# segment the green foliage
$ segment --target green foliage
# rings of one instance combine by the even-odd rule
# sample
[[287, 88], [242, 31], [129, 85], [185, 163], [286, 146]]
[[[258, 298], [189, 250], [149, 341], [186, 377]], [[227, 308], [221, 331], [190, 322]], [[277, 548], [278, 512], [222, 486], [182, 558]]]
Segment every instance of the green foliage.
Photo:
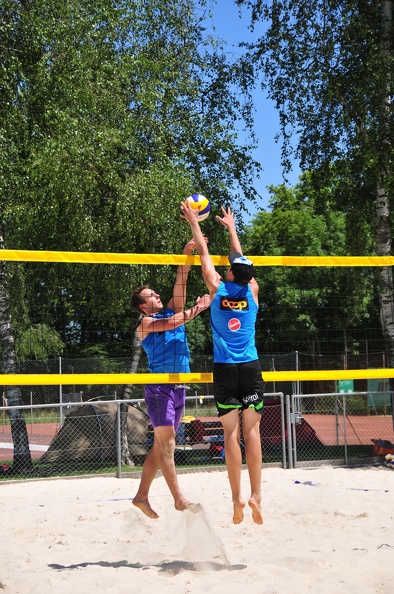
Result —
[[[253, 7], [252, 20], [256, 25], [262, 21], [268, 21], [266, 31], [250, 49], [250, 56], [257, 69], [261, 70], [270, 95], [280, 111], [281, 121], [287, 140], [295, 128], [300, 133], [298, 146], [302, 163], [309, 169], [315, 169], [318, 163], [332, 163], [341, 156], [347, 158], [354, 151], [358, 151], [360, 172], [366, 165], [366, 158], [388, 162], [387, 146], [382, 145], [390, 134], [382, 123], [388, 117], [383, 101], [394, 67], [392, 53], [383, 51], [390, 39], [385, 39], [381, 0], [351, 0], [331, 2], [321, 0], [311, 3], [304, 0], [289, 0], [268, 2], [251, 0], [237, 0], [237, 4]], [[285, 162], [291, 148], [288, 143], [284, 154]], [[391, 114], [388, 123], [392, 128], [393, 122]]]
[[43, 324], [37, 324], [22, 332], [18, 337], [16, 344], [16, 350], [19, 359], [24, 360], [32, 359], [43, 360], [61, 355], [65, 346], [57, 332], [51, 328]]
[[[180, 218], [179, 202], [193, 191], [204, 192], [215, 207], [234, 196], [242, 209], [245, 198], [255, 199], [253, 183], [258, 167], [249, 154], [253, 145], [251, 91], [253, 80], [250, 69], [232, 60], [205, 33], [194, 0], [180, 0], [113, 3], [109, 0], [38, 0], [34, 2], [4, 1], [0, 9], [0, 52], [2, 56], [0, 112], [0, 208], [7, 248], [45, 250], [151, 253], [179, 253], [189, 238], [189, 229]], [[70, 350], [92, 342], [119, 343], [132, 338], [128, 294], [147, 272], [139, 267], [30, 264], [24, 266], [24, 293], [12, 292], [16, 311], [26, 309], [23, 325], [42, 324], [54, 326]], [[169, 266], [157, 271], [149, 273], [163, 292], [170, 291], [174, 272]], [[241, 120], [250, 134], [249, 144], [237, 141], [236, 126]], [[204, 0], [198, 6], [207, 8]]]
[[[346, 242], [332, 243], [333, 254], [344, 248], [345, 253], [391, 255], [393, 188], [394, 112], [391, 108], [392, 84], [394, 71], [392, 3], [379, 0], [342, 0], [330, 2], [319, 0], [313, 3], [303, 0], [236, 0], [238, 5], [251, 8], [251, 26], [264, 30], [259, 39], [248, 47], [247, 63], [254, 66], [256, 76], [261, 76], [263, 85], [279, 111], [281, 130], [283, 138], [282, 163], [285, 171], [289, 171], [294, 155], [300, 162], [301, 168], [310, 172], [308, 187], [314, 197], [314, 214], [323, 215], [326, 225], [334, 225], [332, 237], [336, 237], [334, 220], [330, 223], [328, 215], [336, 217], [339, 211], [346, 215]], [[379, 269], [380, 282], [376, 293], [380, 301], [380, 317], [390, 367], [394, 365], [393, 305], [394, 301], [392, 269], [383, 267]], [[356, 320], [372, 300], [371, 287], [377, 287], [377, 281], [370, 272], [365, 272], [358, 286], [354, 278], [351, 282], [349, 302], [345, 307], [342, 325], [345, 333], [350, 320]], [[337, 285], [341, 276], [339, 271], [333, 285]], [[291, 229], [293, 222], [286, 219]]]
[[[293, 157], [299, 158], [302, 169], [312, 171], [316, 187], [320, 188], [340, 182], [333, 197], [339, 210], [351, 212], [351, 226], [358, 225], [359, 237], [366, 231], [374, 236], [376, 215], [374, 209], [377, 187], [391, 188], [393, 181], [393, 159], [394, 111], [389, 108], [394, 72], [392, 20], [383, 11], [386, 4], [380, 0], [343, 0], [332, 2], [321, 0], [312, 3], [305, 0], [285, 0], [268, 2], [261, 0], [237, 0], [238, 5], [245, 5], [251, 9], [251, 20], [256, 29], [264, 24], [264, 32], [253, 45], [249, 45], [248, 63], [254, 66], [256, 76], [261, 75], [263, 85], [279, 111], [283, 139], [282, 162], [286, 171], [290, 170]], [[390, 190], [390, 203], [394, 195]]]
[[340, 256], [346, 254], [345, 216], [342, 212], [329, 209], [319, 212], [320, 203], [313, 193], [313, 188], [308, 181], [308, 175], [304, 174], [297, 185], [291, 189], [283, 185], [269, 187], [271, 212], [261, 211], [254, 220], [252, 226], [248, 230], [247, 237], [249, 253], [276, 255], [301, 255], [305, 256], [334, 255]]
[[212, 347], [207, 337], [210, 339], [211, 335], [209, 319], [209, 311], [198, 316], [191, 322], [187, 324], [186, 330], [188, 338], [188, 342], [191, 353], [191, 366], [197, 361], [197, 365], [194, 365], [194, 369], [201, 371], [199, 367], [201, 360], [201, 354], [212, 352]]
[[[376, 315], [376, 279], [370, 270], [317, 267], [286, 267], [257, 268], [259, 284], [261, 288], [260, 299], [263, 304], [258, 323], [258, 333], [259, 341], [265, 351], [279, 351], [304, 350], [308, 352], [312, 349], [342, 352], [344, 331], [348, 333], [346, 348], [349, 352], [359, 347], [350, 330], [359, 328], [370, 315]], [[271, 187], [270, 212], [260, 212], [246, 229], [245, 252], [252, 255], [323, 256], [346, 255], [346, 216], [342, 213], [327, 209], [324, 214], [316, 214], [317, 204], [312, 192], [308, 197], [308, 185], [305, 176], [297, 186], [290, 188], [283, 186]]]

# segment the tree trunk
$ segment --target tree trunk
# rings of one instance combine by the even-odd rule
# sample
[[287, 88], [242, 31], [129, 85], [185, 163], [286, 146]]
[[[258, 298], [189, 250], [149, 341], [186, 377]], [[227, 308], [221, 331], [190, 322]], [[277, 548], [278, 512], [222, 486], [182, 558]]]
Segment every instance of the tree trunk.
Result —
[[[380, 288], [379, 292], [380, 302], [380, 313], [382, 329], [386, 346], [388, 367], [394, 367], [394, 327], [393, 308], [394, 304], [392, 267], [382, 267], [379, 269], [380, 283]], [[380, 256], [387, 256], [391, 254], [391, 245], [389, 215], [390, 211], [389, 206], [389, 200], [387, 194], [383, 188], [379, 188], [377, 192], [376, 208], [377, 218], [376, 241], [377, 254]]]
[[[0, 335], [2, 346], [3, 365], [5, 374], [9, 373], [13, 374], [17, 373], [17, 363], [11, 314], [10, 297], [7, 270], [5, 261], [0, 261]], [[12, 470], [13, 474], [29, 472], [32, 468], [32, 463], [26, 426], [22, 411], [17, 409], [10, 409], [8, 413], [10, 420], [12, 437], [14, 448], [13, 466]], [[22, 403], [20, 387], [16, 386], [9, 386], [6, 393], [7, 403], [10, 406], [20, 406]], [[2, 231], [0, 227], [0, 249], [4, 249], [4, 241]]]
[[[389, 368], [394, 368], [394, 296], [392, 267], [383, 267], [379, 269], [380, 283], [379, 297], [380, 301], [380, 314], [382, 330], [385, 342], [387, 364]], [[391, 251], [390, 201], [385, 186], [385, 181], [388, 177], [389, 171], [383, 169], [376, 197], [376, 250], [378, 256], [391, 256]], [[382, 53], [389, 55], [392, 49], [391, 45], [392, 21], [392, 0], [382, 0]], [[391, 104], [391, 84], [388, 82], [385, 96], [383, 102], [387, 118], [390, 118]], [[387, 131], [385, 138], [385, 144], [389, 153], [391, 141], [388, 125], [383, 124]], [[393, 424], [394, 429], [394, 398], [391, 396]], [[394, 378], [390, 378], [390, 391], [394, 391]]]
[[[394, 306], [393, 275], [391, 267], [381, 267], [379, 270], [379, 277], [380, 281], [379, 286], [380, 312], [381, 325], [385, 343], [386, 359], [388, 368], [394, 368]], [[377, 192], [376, 208], [377, 216], [376, 242], [377, 248], [377, 255], [382, 256], [386, 256], [391, 255], [391, 244], [389, 216], [390, 211], [388, 196], [384, 189], [380, 188]], [[389, 379], [390, 391], [394, 391], [394, 378]], [[394, 399], [392, 395], [391, 400], [393, 415], [393, 429], [394, 427]]]
[[[131, 466], [135, 464], [130, 455], [127, 438], [127, 411], [128, 405], [124, 405], [120, 405], [121, 417], [121, 455], [122, 463]], [[137, 331], [135, 331], [133, 341], [131, 366], [130, 367], [130, 373], [136, 373], [138, 370], [139, 363], [141, 356], [141, 342]], [[133, 384], [128, 384], [123, 387], [122, 399], [131, 399], [133, 388]]]

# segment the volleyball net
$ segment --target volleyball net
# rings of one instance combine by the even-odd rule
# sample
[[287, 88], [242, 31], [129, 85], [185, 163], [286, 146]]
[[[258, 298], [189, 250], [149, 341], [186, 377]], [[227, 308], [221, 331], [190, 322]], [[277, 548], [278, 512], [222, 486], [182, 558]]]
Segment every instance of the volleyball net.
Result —
[[[212, 383], [212, 372], [195, 372], [189, 373], [172, 374], [164, 373], [159, 374], [147, 373], [91, 373], [71, 374], [35, 373], [0, 374], [0, 381], [4, 386], [17, 385], [25, 386], [44, 385], [67, 385], [84, 384], [97, 385], [112, 384], [181, 383]], [[1, 257], [3, 261], [79, 264], [96, 264], [157, 266], [182, 265], [200, 266], [200, 256], [144, 254], [106, 253], [17, 250], [3, 250]], [[390, 256], [385, 257], [371, 256], [359, 257], [315, 256], [311, 257], [301, 256], [249, 256], [256, 267], [301, 267], [306, 268], [323, 267], [371, 268], [393, 266], [394, 258]], [[389, 368], [383, 367], [356, 369], [317, 369], [309, 370], [270, 371], [264, 370], [264, 378], [266, 382], [374, 379], [388, 379], [394, 376], [394, 369]], [[211, 255], [214, 266], [228, 266], [228, 256]]]

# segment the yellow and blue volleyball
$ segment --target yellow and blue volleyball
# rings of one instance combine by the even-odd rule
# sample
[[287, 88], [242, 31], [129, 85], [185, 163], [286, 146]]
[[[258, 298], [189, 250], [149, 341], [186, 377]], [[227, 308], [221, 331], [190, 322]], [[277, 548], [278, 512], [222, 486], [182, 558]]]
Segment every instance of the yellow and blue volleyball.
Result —
[[190, 204], [192, 208], [199, 211], [198, 218], [200, 222], [207, 218], [210, 213], [210, 202], [206, 197], [201, 194], [193, 194], [186, 198], [186, 202]]
[[385, 457], [385, 465], [390, 468], [393, 469], [394, 469], [394, 454], [387, 454]]

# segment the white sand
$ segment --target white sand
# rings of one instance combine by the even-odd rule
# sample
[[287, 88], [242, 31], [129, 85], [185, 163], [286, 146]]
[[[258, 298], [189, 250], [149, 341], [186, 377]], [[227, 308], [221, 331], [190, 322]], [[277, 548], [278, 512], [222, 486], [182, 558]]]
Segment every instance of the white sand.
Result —
[[[10, 594], [70, 594], [110, 592], [116, 594], [158, 593], [165, 594], [234, 594], [377, 593], [392, 594], [394, 590], [394, 471], [384, 467], [348, 469], [323, 467], [315, 469], [284, 470], [277, 468], [263, 469], [263, 527], [253, 524], [248, 506], [242, 525], [231, 524], [232, 510], [226, 471], [203, 472], [180, 475], [179, 480], [186, 497], [203, 505], [203, 511], [198, 514], [176, 512], [163, 478], [159, 477], [153, 482], [151, 504], [161, 517], [157, 520], [150, 520], [131, 504], [130, 498], [135, 494], [139, 479], [89, 478], [1, 484], [1, 543], [0, 591]], [[243, 471], [244, 498], [249, 496], [247, 473]], [[295, 484], [310, 481], [319, 485]]]

